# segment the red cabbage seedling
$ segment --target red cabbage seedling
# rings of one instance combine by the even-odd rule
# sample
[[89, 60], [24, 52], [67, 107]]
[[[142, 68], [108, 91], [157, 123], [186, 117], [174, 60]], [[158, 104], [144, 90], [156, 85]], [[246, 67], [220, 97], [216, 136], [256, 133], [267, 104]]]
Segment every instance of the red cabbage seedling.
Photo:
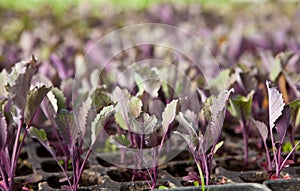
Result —
[[[291, 109], [289, 106], [285, 106], [285, 104], [283, 100], [282, 95], [276, 88], [270, 86], [270, 82], [267, 81], [266, 84], [268, 92], [269, 102], [269, 107], [268, 105], [269, 113], [269, 128], [262, 122], [252, 119], [253, 125], [258, 129], [262, 139], [266, 152], [268, 163], [268, 169], [271, 177], [273, 174], [273, 168], [275, 164], [275, 178], [279, 178], [280, 173], [283, 168], [293, 162], [288, 159], [300, 143], [299, 141], [288, 154], [284, 159], [281, 154], [282, 150], [282, 147], [287, 131], [290, 120], [291, 113]], [[272, 144], [273, 160], [272, 160], [266, 143], [269, 133], [270, 133], [271, 142]], [[275, 138], [273, 132], [274, 127], [275, 127], [279, 140], [275, 142]]]

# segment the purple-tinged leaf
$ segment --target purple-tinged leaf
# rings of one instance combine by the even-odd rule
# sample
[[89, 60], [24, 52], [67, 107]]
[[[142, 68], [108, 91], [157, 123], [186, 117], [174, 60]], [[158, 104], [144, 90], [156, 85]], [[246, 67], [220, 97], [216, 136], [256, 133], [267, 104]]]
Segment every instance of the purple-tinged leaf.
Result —
[[71, 147], [75, 146], [76, 143], [79, 137], [79, 128], [77, 127], [75, 122], [73, 113], [67, 110], [63, 109], [59, 111], [55, 120], [57, 124], [60, 135], [65, 143], [69, 146]]
[[38, 84], [35, 86], [31, 86], [30, 90], [27, 96], [25, 111], [25, 122], [28, 124], [31, 120], [37, 108], [41, 103], [44, 98], [51, 89], [51, 87], [46, 87], [46, 86], [42, 84]]
[[30, 87], [31, 80], [36, 70], [36, 60], [33, 55], [31, 61], [27, 62], [20, 62], [16, 64], [15, 65], [12, 69], [11, 73], [8, 75], [7, 80], [7, 85], [9, 92], [10, 99], [11, 99], [13, 103], [17, 108], [18, 112], [17, 115], [23, 115], [25, 109], [26, 103], [26, 97]]
[[185, 176], [184, 175], [183, 180], [188, 182], [192, 182], [196, 181], [201, 182], [201, 179], [200, 181], [199, 177], [197, 173], [193, 171], [189, 171], [187, 176]]
[[280, 142], [280, 143], [284, 143], [283, 142], [285, 138], [288, 127], [290, 120], [291, 116], [292, 108], [291, 108], [287, 106], [287, 107], [284, 108], [283, 113], [278, 119], [275, 126]]
[[224, 120], [225, 116], [225, 109], [224, 107], [223, 111], [219, 111], [217, 112], [217, 116], [215, 116], [215, 118], [210, 121], [203, 137], [203, 152], [206, 152], [211, 146], [216, 144], [221, 133]]
[[77, 114], [76, 112], [77, 116], [78, 124], [83, 137], [85, 136], [87, 124], [87, 118], [91, 108], [92, 100], [89, 96], [82, 104], [79, 108]]
[[210, 107], [210, 111], [211, 115], [210, 117], [210, 121], [207, 128], [206, 129], [203, 139], [204, 139], [203, 150], [205, 152], [208, 150], [211, 145], [215, 145], [216, 144], [221, 133], [222, 128], [225, 116], [227, 99], [228, 101], [230, 94], [235, 90], [231, 89], [229, 91], [225, 90], [227, 91], [220, 92], [217, 98], [213, 97], [212, 98], [211, 100], [212, 104]]
[[137, 84], [139, 91], [138, 95], [142, 95], [145, 90], [151, 97], [157, 97], [158, 95], [158, 91], [161, 85], [157, 69], [155, 68], [151, 68], [147, 66], [143, 66], [136, 64], [133, 65], [135, 73], [134, 78], [136, 84]]
[[283, 111], [285, 105], [283, 100], [282, 95], [276, 88], [272, 87], [270, 87], [270, 82], [268, 81], [266, 81], [266, 85], [268, 90], [269, 104], [269, 123], [270, 129], [274, 129], [273, 128], [275, 125], [275, 121], [282, 115], [282, 111]]
[[51, 62], [53, 65], [57, 70], [59, 77], [63, 80], [64, 80], [69, 77], [73, 75], [73, 70], [71, 70], [65, 66], [67, 65], [63, 63], [62, 60], [60, 60], [58, 56], [54, 54], [52, 54], [50, 58]]
[[4, 116], [1, 112], [0, 117], [0, 150], [4, 150], [4, 147], [5, 149], [7, 143], [8, 133], [7, 124]]
[[176, 113], [176, 109], [178, 100], [177, 99], [175, 100], [171, 100], [173, 101], [168, 104], [167, 104], [165, 109], [163, 113], [162, 114], [162, 127], [165, 134], [168, 130], [169, 126], [173, 121], [175, 119]]
[[199, 144], [200, 140], [199, 142], [199, 138], [195, 137], [198, 135], [192, 134], [186, 134], [181, 132], [175, 131], [174, 130], [174, 134], [176, 134], [182, 137], [186, 142], [192, 151], [193, 152], [194, 152]]
[[261, 137], [262, 137], [263, 141], [266, 142], [268, 135], [268, 128], [265, 124], [265, 123], [255, 120], [252, 118], [251, 117], [251, 121], [253, 125], [257, 128], [259, 132]]

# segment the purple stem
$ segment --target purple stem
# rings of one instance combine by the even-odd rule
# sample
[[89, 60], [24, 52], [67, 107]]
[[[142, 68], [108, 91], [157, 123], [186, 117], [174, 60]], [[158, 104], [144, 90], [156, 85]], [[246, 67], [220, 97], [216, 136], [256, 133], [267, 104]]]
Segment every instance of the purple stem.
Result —
[[[18, 127], [17, 132], [16, 138], [14, 144], [12, 156], [11, 165], [10, 180], [9, 191], [12, 191], [13, 187], [14, 176], [17, 164], [17, 160], [16, 157], [17, 159], [18, 147], [18, 143], [20, 138], [21, 132], [22, 127], [24, 123], [24, 119], [22, 116], [21, 119], [20, 119]], [[24, 140], [24, 137], [23, 138]]]
[[248, 149], [248, 132], [247, 127], [244, 120], [242, 119], [240, 122], [240, 124], [242, 128], [242, 133], [244, 141], [244, 162], [243, 166], [245, 166], [242, 168], [246, 168], [248, 164], [248, 156], [249, 158], [248, 154], [249, 156]]
[[293, 148], [289, 153], [287, 156], [281, 164], [279, 169], [279, 173], [281, 170], [284, 166], [284, 165], [290, 156], [296, 149], [300, 143], [300, 140]]
[[272, 165], [270, 156], [268, 148], [265, 140], [263, 140], [263, 142], [266, 152], [268, 163], [269, 171], [272, 171]]
[[8, 180], [7, 175], [1, 167], [0, 169], [2, 178], [4, 182], [4, 188], [2, 189], [7, 190], [9, 186], [9, 184]]
[[155, 188], [156, 184], [157, 169], [157, 165], [156, 154], [156, 149], [152, 149], [153, 153], [154, 166], [153, 167], [153, 176], [151, 190], [153, 190]]

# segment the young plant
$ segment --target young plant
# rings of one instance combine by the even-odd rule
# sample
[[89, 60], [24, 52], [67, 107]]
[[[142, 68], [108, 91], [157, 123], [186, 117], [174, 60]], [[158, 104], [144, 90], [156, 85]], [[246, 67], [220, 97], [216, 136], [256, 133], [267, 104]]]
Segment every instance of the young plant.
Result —
[[244, 96], [238, 95], [233, 98], [230, 98], [229, 101], [230, 105], [229, 105], [228, 109], [232, 116], [236, 117], [239, 121], [242, 131], [243, 138], [244, 142], [244, 167], [246, 167], [248, 162], [248, 136], [248, 123], [251, 116], [252, 104], [253, 97], [254, 91], [252, 90], [246, 97]]
[[[271, 178], [279, 178], [281, 170], [287, 165], [293, 163], [293, 161], [288, 160], [290, 156], [294, 151], [300, 143], [299, 141], [288, 154], [284, 159], [282, 153], [282, 147], [286, 136], [291, 114], [291, 110], [289, 106], [285, 106], [285, 104], [283, 100], [282, 95], [276, 88], [270, 86], [270, 82], [267, 81], [266, 84], [268, 92], [269, 103], [268, 107], [269, 113], [269, 128], [262, 122], [252, 119], [252, 123], [258, 130], [261, 136], [266, 152], [268, 162], [268, 166], [267, 168], [270, 173]], [[270, 137], [272, 145], [273, 159], [271, 159], [266, 141], [270, 133]], [[275, 127], [279, 140], [275, 142], [275, 137], [273, 133], [274, 126]], [[275, 166], [275, 177], [273, 175], [273, 169]]]
[[60, 110], [57, 114], [56, 121], [58, 128], [59, 133], [64, 143], [68, 149], [68, 156], [71, 160], [73, 173], [71, 178], [67, 175], [67, 171], [61, 164], [53, 149], [51, 147], [49, 142], [47, 138], [46, 132], [42, 129], [40, 130], [36, 128], [31, 127], [29, 131], [31, 137], [36, 138], [49, 152], [53, 158], [57, 163], [63, 172], [68, 183], [68, 186], [61, 186], [66, 190], [70, 190], [75, 191], [79, 186], [79, 182], [85, 166], [90, 155], [92, 151], [93, 147], [97, 140], [101, 130], [104, 126], [107, 120], [114, 112], [113, 106], [107, 106], [102, 109], [99, 114], [97, 114], [91, 124], [91, 131], [90, 144], [88, 149], [86, 153], [83, 158], [83, 160], [81, 156], [83, 152], [83, 146], [82, 142], [85, 138], [80, 131], [79, 126], [76, 122], [75, 118], [74, 113], [64, 109]]
[[[162, 114], [162, 120], [161, 124], [163, 133], [158, 146], [156, 144], [152, 144], [149, 135], [154, 132], [154, 128], [159, 126], [157, 118], [153, 115], [149, 115], [148, 113], [142, 112], [142, 108], [143, 104], [141, 100], [137, 97], [131, 96], [127, 90], [122, 90], [118, 87], [112, 92], [112, 100], [115, 104], [115, 120], [120, 127], [125, 130], [125, 134], [119, 134], [110, 136], [112, 143], [117, 145], [120, 148], [125, 149], [129, 147], [138, 149], [138, 153], [136, 157], [136, 168], [141, 169], [142, 167], [146, 168], [148, 174], [151, 180], [151, 185], [149, 185], [153, 190], [157, 184], [156, 178], [157, 180], [158, 165], [163, 145], [168, 134], [169, 127], [175, 118], [176, 114], [176, 110], [178, 99], [174, 100], [167, 105], [164, 110]], [[143, 150], [146, 146], [151, 147], [152, 159], [152, 169], [148, 168], [143, 158]], [[137, 172], [139, 173], [133, 174], [133, 180], [135, 175], [139, 176], [142, 172]]]
[[181, 112], [178, 115], [177, 119], [189, 133], [188, 134], [181, 132], [176, 131], [175, 133], [179, 134], [187, 142], [188, 146], [191, 151], [199, 173], [201, 179], [195, 177], [193, 173], [188, 174], [192, 176], [185, 178], [191, 181], [196, 181], [201, 182], [202, 186], [202, 190], [204, 190], [204, 186], [209, 184], [210, 178], [210, 174], [212, 167], [212, 163], [213, 157], [217, 150], [222, 146], [223, 142], [219, 142], [219, 137], [220, 139], [224, 119], [226, 110], [226, 103], [233, 89], [229, 91], [221, 92], [217, 97], [213, 96], [207, 99], [206, 104], [202, 110], [206, 110], [206, 116], [209, 122], [203, 135], [198, 127], [198, 120], [194, 120], [188, 117]]
[[[14, 178], [17, 167], [17, 162], [26, 137], [37, 108], [51, 88], [41, 84], [31, 85], [31, 81], [36, 71], [37, 66], [37, 62], [33, 55], [30, 62], [19, 62], [13, 67], [11, 73], [6, 76], [6, 80], [1, 82], [2, 86], [6, 86], [7, 92], [2, 92], [1, 99], [0, 122], [0, 168], [1, 176], [0, 187], [4, 190], [12, 191], [13, 189]], [[5, 75], [2, 71], [1, 75]], [[4, 90], [3, 87], [0, 88]]]

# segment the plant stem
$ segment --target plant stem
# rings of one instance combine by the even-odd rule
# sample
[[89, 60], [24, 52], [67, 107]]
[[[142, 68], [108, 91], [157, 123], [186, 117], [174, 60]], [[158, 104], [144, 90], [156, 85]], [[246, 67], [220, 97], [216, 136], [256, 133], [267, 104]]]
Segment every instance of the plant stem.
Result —
[[156, 153], [156, 149], [154, 148], [152, 149], [153, 153], [153, 159], [154, 163], [153, 168], [153, 174], [152, 185], [151, 190], [155, 188], [156, 184], [157, 169], [157, 161], [156, 157], [157, 159]]
[[267, 145], [265, 141], [263, 141], [263, 142], [265, 149], [267, 157], [268, 163], [269, 171], [272, 171], [272, 165], [270, 156], [269, 151]]
[[[272, 145], [272, 149], [274, 157], [276, 170], [276, 176], [279, 175], [280, 171], [279, 173], [279, 166], [277, 158], [276, 150], [273, 134], [272, 129], [270, 125], [269, 124], [270, 128], [270, 134]], [[271, 124], [271, 122], [268, 123]]]
[[3, 189], [7, 190], [9, 188], [9, 184], [8, 180], [7, 175], [2, 168], [2, 166], [0, 169], [3, 182], [4, 182], [4, 188]]
[[205, 171], [205, 184], [208, 185], [209, 184], [210, 174], [208, 168], [208, 166], [205, 154], [204, 152], [202, 155], [202, 160], [204, 165]]
[[284, 166], [284, 165], [290, 156], [296, 149], [300, 143], [300, 141], [298, 142], [297, 143], [289, 153], [281, 164], [279, 169], [279, 173], [281, 170]]
[[202, 191], [205, 191], [205, 185], [204, 178], [201, 167], [199, 163], [200, 162], [196, 162], [196, 163], [198, 170], [200, 176], [201, 182]]
[[240, 124], [242, 128], [242, 133], [244, 141], [244, 159], [243, 168], [246, 168], [248, 164], [248, 156], [249, 158], [248, 154], [249, 156], [248, 151], [249, 153], [248, 148], [248, 130], [244, 120], [243, 118], [240, 122]]
[[[92, 146], [90, 146], [89, 150], [88, 150], [86, 155], [81, 165], [79, 172], [77, 173], [78, 177], [80, 177], [83, 172], [84, 168], [85, 165], [90, 155], [92, 150]], [[80, 184], [79, 183], [79, 179], [76, 181], [76, 185]]]
[[10, 180], [9, 191], [12, 191], [13, 187], [14, 176], [17, 164], [17, 157], [18, 147], [18, 143], [20, 138], [21, 132], [22, 127], [24, 123], [24, 121], [23, 117], [21, 117], [19, 123], [17, 131], [17, 133], [14, 144], [12, 156], [11, 165]]

